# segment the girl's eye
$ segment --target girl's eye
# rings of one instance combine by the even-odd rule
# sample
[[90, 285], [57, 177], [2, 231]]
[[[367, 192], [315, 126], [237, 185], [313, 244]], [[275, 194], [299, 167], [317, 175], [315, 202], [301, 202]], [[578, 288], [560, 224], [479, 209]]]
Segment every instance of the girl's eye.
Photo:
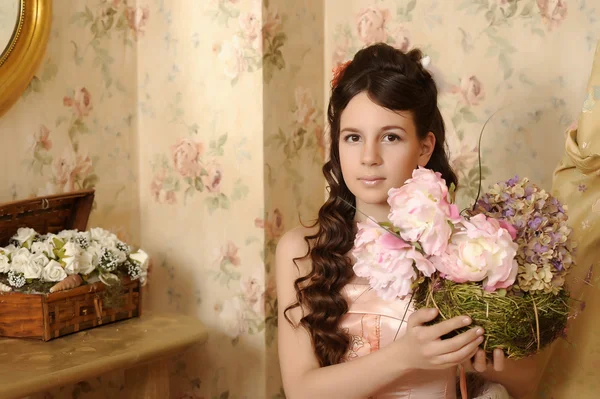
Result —
[[358, 135], [354, 134], [349, 134], [351, 135], [347, 135], [344, 139], [344, 141], [351, 143], [355, 143], [359, 141], [360, 139], [360, 137]]
[[398, 135], [394, 134], [388, 134], [384, 136], [384, 141], [391, 142], [399, 141], [400, 139], [400, 137]]

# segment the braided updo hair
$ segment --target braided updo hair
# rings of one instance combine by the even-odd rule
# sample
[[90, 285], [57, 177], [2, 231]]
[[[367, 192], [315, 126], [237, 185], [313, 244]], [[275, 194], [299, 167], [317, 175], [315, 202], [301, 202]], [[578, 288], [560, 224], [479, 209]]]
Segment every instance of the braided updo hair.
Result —
[[340, 291], [354, 276], [351, 260], [348, 256], [354, 241], [354, 207], [357, 201], [344, 182], [340, 164], [339, 143], [341, 114], [353, 97], [362, 92], [366, 92], [371, 100], [382, 107], [396, 111], [408, 111], [412, 114], [418, 137], [423, 140], [431, 131], [437, 139], [432, 155], [426, 167], [440, 173], [448, 185], [457, 183], [457, 178], [449, 163], [445, 145], [445, 126], [437, 102], [438, 91], [432, 76], [422, 65], [423, 53], [418, 49], [413, 49], [406, 53], [386, 44], [378, 43], [358, 51], [352, 60], [343, 66], [335, 76], [328, 108], [328, 118], [330, 137], [329, 159], [322, 168], [329, 187], [329, 197], [319, 211], [316, 223], [318, 229], [316, 234], [304, 238], [310, 248], [305, 256], [310, 257], [312, 266], [309, 273], [295, 281], [296, 302], [286, 308], [284, 313], [287, 320], [293, 324], [288, 315], [289, 311], [300, 306], [309, 310], [299, 322], [310, 333], [316, 355], [321, 366], [336, 364], [342, 361], [350, 345], [350, 338], [346, 332], [341, 330], [339, 324], [342, 317], [349, 309]]

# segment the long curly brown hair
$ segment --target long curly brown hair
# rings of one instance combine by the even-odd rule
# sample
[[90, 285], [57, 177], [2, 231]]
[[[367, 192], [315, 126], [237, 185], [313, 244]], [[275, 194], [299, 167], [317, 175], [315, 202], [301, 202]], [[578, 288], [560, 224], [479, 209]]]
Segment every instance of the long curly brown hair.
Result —
[[287, 313], [298, 306], [308, 310], [299, 322], [310, 334], [316, 355], [322, 367], [340, 363], [349, 347], [350, 336], [340, 329], [339, 322], [348, 309], [348, 305], [341, 293], [342, 288], [353, 278], [352, 262], [348, 255], [352, 248], [354, 239], [355, 198], [346, 185], [341, 171], [339, 151], [340, 121], [341, 114], [353, 97], [362, 92], [367, 92], [371, 100], [390, 110], [411, 111], [419, 138], [425, 138], [430, 130], [436, 136], [436, 143], [430, 160], [426, 167], [441, 173], [447, 184], [457, 184], [457, 178], [449, 163], [445, 146], [445, 126], [437, 104], [438, 91], [431, 74], [421, 66], [422, 53], [417, 48], [405, 53], [388, 45], [379, 43], [360, 50], [343, 71], [337, 76], [328, 107], [328, 119], [330, 135], [330, 147], [329, 160], [323, 167], [323, 172], [329, 186], [329, 196], [319, 211], [315, 226], [319, 227], [315, 234], [305, 237], [309, 249], [306, 255], [311, 261], [310, 273], [295, 280], [296, 302], [287, 307], [284, 313], [288, 323], [293, 324]]

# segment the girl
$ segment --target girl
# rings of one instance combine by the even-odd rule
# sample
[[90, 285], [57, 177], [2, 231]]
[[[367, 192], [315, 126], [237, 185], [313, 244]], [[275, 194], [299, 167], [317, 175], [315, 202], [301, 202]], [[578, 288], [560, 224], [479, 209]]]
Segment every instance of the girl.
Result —
[[448, 185], [458, 182], [445, 154], [445, 128], [437, 103], [437, 88], [432, 76], [421, 64], [422, 54], [418, 49], [406, 54], [385, 44], [376, 44], [359, 51], [334, 80], [328, 110], [330, 133], [330, 155], [322, 170], [329, 185], [329, 197], [320, 210], [314, 226], [297, 228], [286, 233], [279, 242], [276, 255], [279, 313], [278, 330], [280, 363], [286, 396], [291, 399], [356, 399], [372, 398], [455, 399], [456, 366], [465, 363], [485, 376], [506, 386], [514, 397], [520, 398], [534, 389], [537, 379], [534, 359], [519, 360], [519, 370], [498, 350], [491, 365], [486, 364], [485, 353], [477, 348], [482, 341], [483, 329], [476, 326], [450, 339], [441, 339], [445, 334], [472, 323], [468, 316], [458, 317], [432, 325], [425, 325], [438, 315], [435, 309], [422, 309], [413, 313], [409, 305], [409, 298], [383, 302], [367, 284], [354, 275], [350, 255], [358, 222], [365, 221], [364, 213], [381, 222], [388, 219], [387, 191], [391, 188], [401, 186], [419, 165], [441, 173]]

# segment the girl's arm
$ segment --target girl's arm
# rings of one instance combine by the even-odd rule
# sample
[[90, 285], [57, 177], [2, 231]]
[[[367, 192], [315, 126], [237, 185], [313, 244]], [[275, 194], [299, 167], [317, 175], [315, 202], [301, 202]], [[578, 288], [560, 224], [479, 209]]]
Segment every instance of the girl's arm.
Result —
[[[320, 367], [314, 351], [310, 336], [303, 327], [293, 327], [285, 318], [283, 312], [288, 305], [295, 302], [296, 294], [293, 283], [299, 277], [306, 274], [310, 266], [306, 259], [298, 261], [299, 271], [292, 259], [306, 255], [307, 248], [304, 238], [308, 230], [299, 228], [286, 233], [281, 239], [276, 250], [276, 273], [278, 304], [278, 338], [280, 365], [286, 397], [290, 399], [318, 398], [331, 399], [361, 399], [369, 396], [415, 369], [440, 369], [454, 367], [474, 355], [480, 342], [481, 329], [474, 328], [451, 339], [441, 340], [440, 337], [446, 333], [470, 323], [465, 317], [457, 317], [429, 327], [422, 325], [438, 316], [437, 312], [431, 309], [422, 309], [412, 314], [408, 321], [408, 327], [406, 333], [392, 344], [373, 353], [345, 363], [324, 367]], [[288, 313], [293, 322], [297, 325], [302, 316], [301, 308], [297, 308]]]

